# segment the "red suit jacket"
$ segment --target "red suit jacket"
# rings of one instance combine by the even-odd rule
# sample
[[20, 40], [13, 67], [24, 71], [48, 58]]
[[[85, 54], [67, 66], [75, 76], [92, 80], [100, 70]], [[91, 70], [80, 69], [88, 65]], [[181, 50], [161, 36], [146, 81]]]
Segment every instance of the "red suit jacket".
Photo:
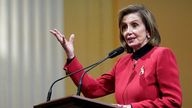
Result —
[[[163, 108], [176, 108], [181, 107], [182, 103], [182, 96], [180, 83], [179, 78], [179, 72], [175, 57], [171, 50], [167, 48], [159, 47], [153, 47], [153, 48], [136, 60], [133, 58], [133, 54], [126, 54], [119, 59], [114, 66], [112, 70], [102, 75], [98, 79], [94, 79], [90, 76], [86, 74], [83, 80], [82, 92], [86, 97], [93, 98], [104, 96], [111, 93], [115, 93], [115, 97], [118, 104], [131, 104], [133, 108], [156, 108], [154, 107]], [[78, 70], [83, 68], [76, 56], [70, 63], [65, 65], [63, 68], [71, 72]], [[77, 86], [83, 71], [79, 73], [71, 76], [72, 80]]]

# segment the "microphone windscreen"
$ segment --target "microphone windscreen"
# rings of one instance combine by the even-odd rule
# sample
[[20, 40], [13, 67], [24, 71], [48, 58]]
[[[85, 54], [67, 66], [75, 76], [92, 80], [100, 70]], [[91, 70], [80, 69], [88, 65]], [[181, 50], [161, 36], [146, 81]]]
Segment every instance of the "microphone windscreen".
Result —
[[112, 51], [108, 54], [108, 58], [113, 58], [123, 53], [124, 52], [124, 48], [122, 46]]

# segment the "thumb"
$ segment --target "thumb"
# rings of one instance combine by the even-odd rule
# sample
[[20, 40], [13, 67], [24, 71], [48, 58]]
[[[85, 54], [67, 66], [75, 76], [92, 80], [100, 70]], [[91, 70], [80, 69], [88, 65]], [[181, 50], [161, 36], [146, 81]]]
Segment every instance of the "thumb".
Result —
[[70, 34], [72, 35], [70, 36], [69, 41], [73, 43], [74, 41], [75, 35], [74, 34]]

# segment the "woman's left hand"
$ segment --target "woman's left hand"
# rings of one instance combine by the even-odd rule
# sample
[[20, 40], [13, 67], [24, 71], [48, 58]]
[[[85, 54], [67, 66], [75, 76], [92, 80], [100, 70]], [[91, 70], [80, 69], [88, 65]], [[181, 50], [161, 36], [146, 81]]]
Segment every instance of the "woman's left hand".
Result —
[[115, 107], [120, 108], [132, 108], [131, 105], [125, 105], [117, 104], [113, 104]]

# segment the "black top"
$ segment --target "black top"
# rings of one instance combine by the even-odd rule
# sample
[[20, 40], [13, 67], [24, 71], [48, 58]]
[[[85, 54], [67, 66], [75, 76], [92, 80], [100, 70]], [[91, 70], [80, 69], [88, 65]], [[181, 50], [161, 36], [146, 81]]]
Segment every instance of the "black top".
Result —
[[149, 52], [154, 46], [152, 46], [152, 45], [148, 43], [148, 44], [145, 45], [141, 48], [135, 52], [133, 52], [132, 59], [138, 60], [140, 58]]

